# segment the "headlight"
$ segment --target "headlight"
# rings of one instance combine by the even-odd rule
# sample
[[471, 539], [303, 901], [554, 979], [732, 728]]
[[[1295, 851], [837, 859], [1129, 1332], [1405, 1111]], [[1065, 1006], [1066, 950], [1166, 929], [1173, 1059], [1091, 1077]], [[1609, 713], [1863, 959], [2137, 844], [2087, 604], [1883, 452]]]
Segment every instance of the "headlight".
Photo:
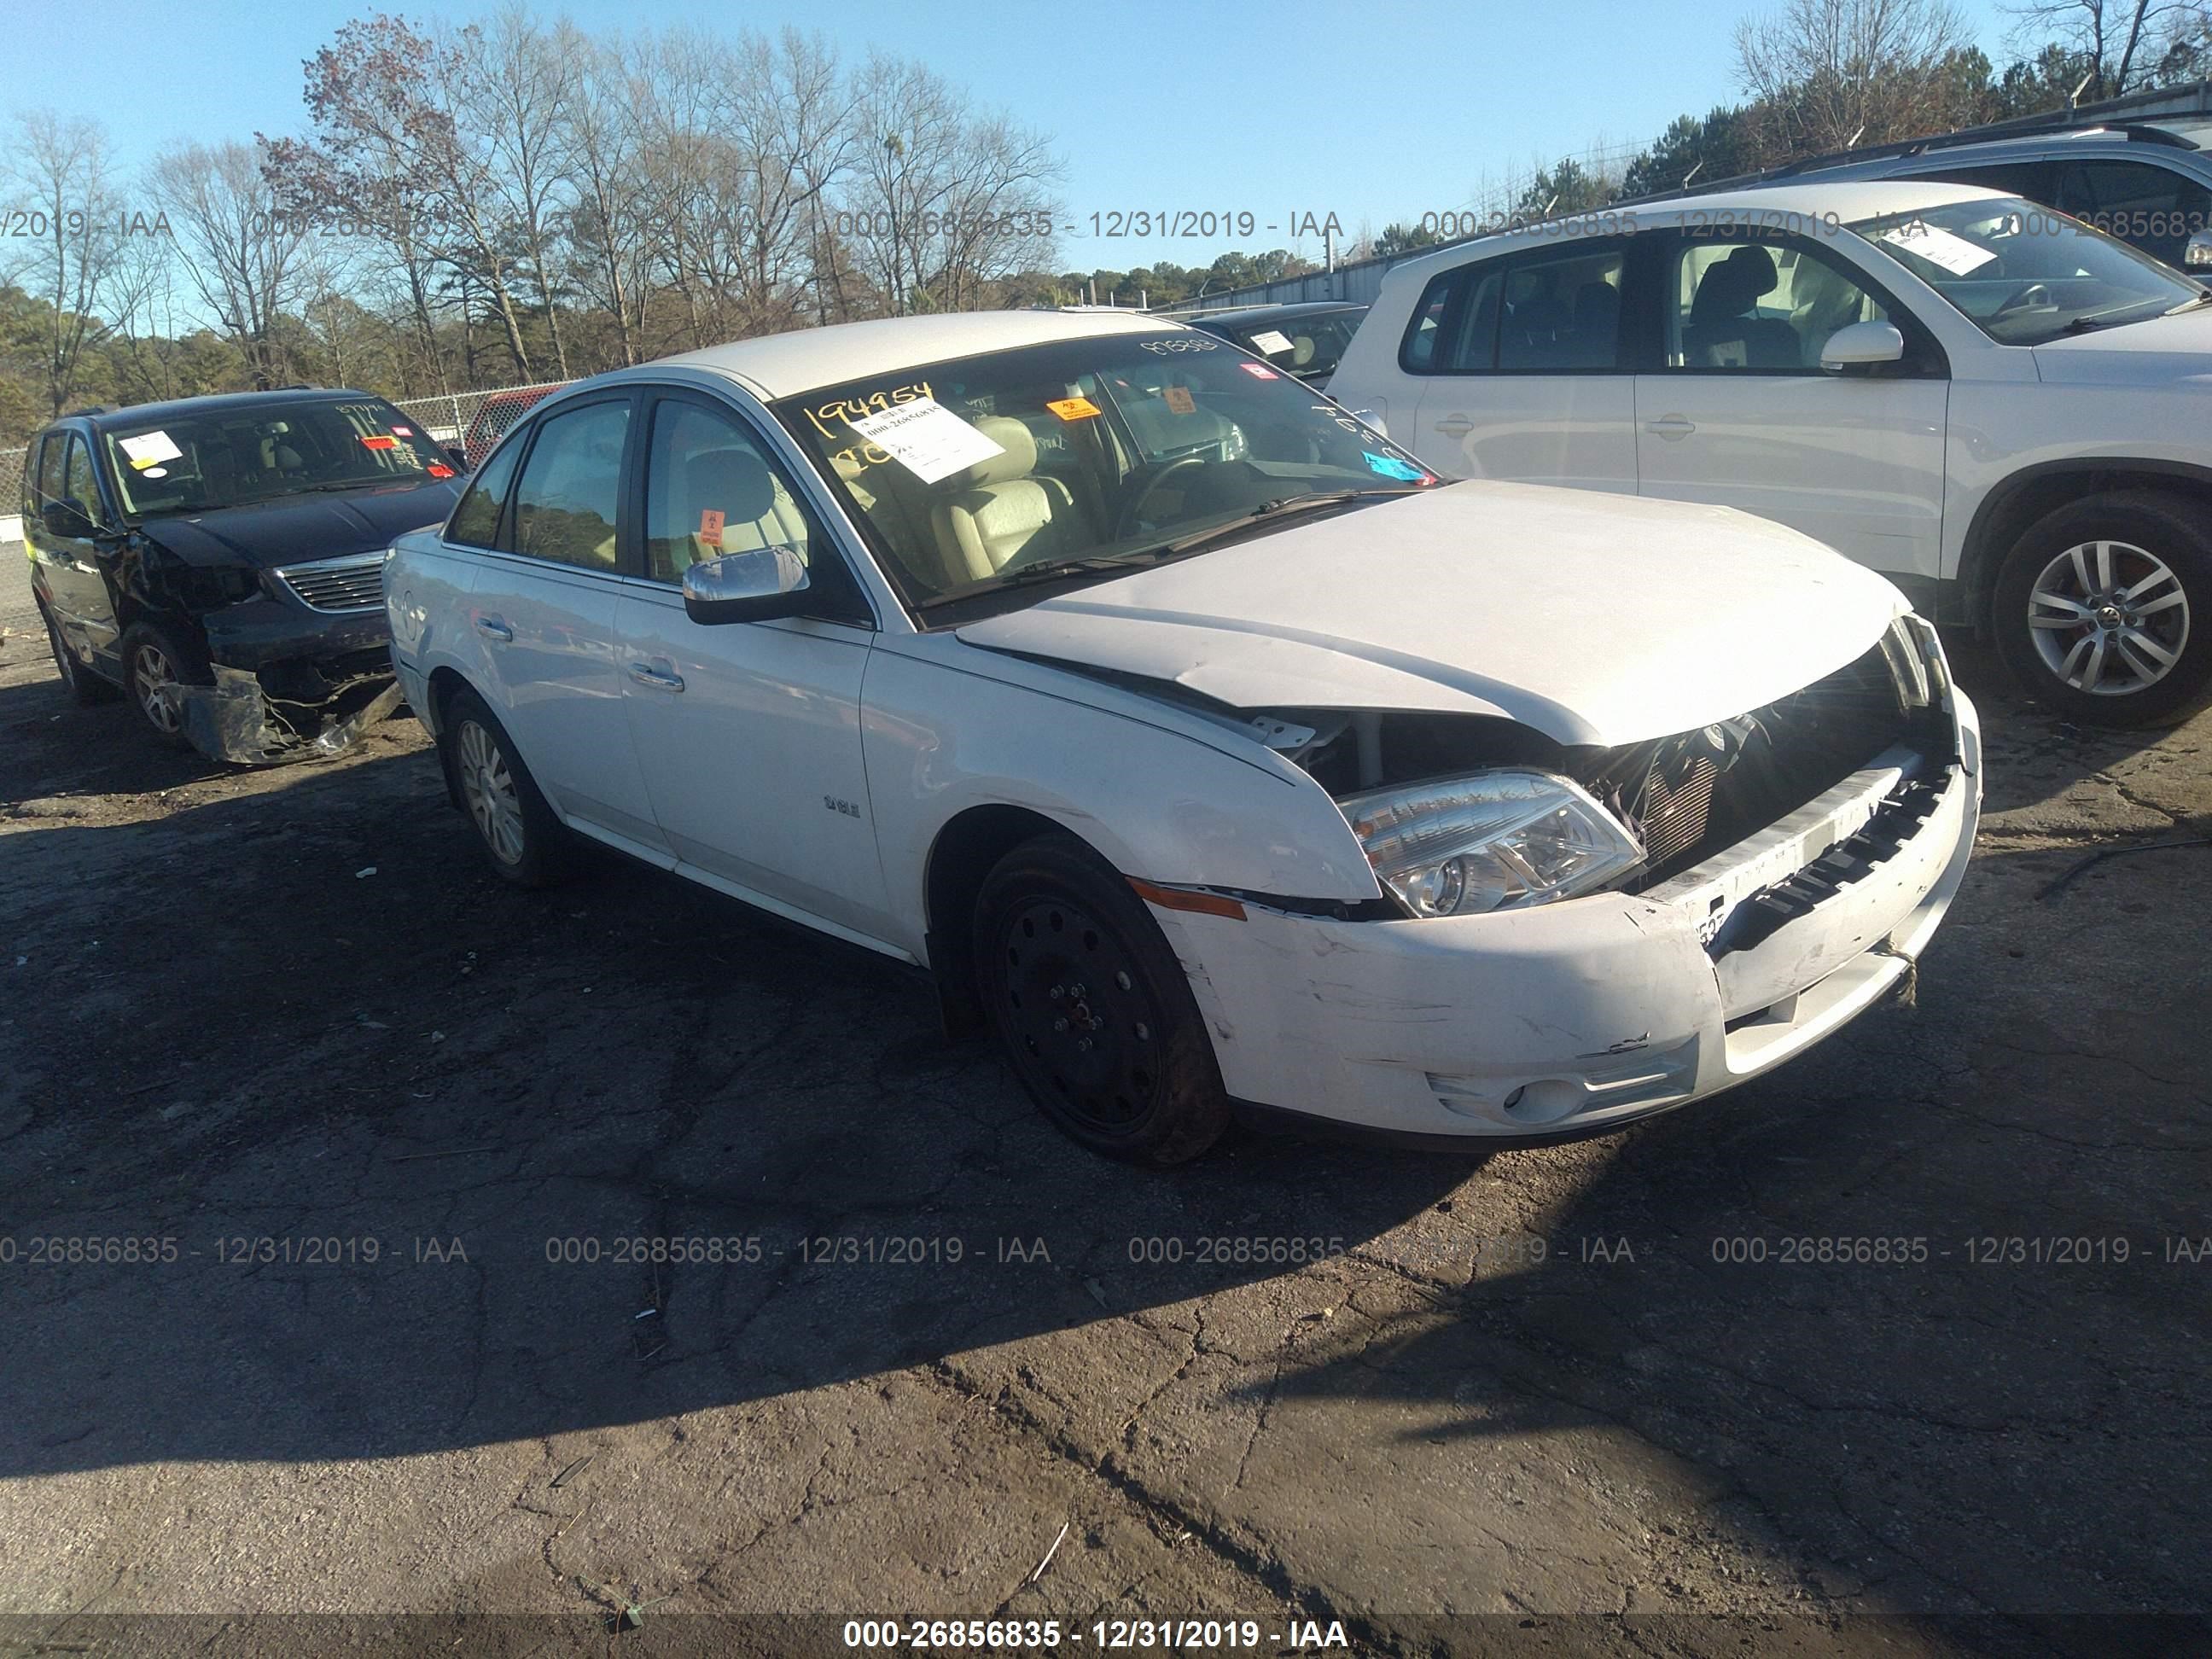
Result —
[[1369, 793], [1339, 803], [1382, 885], [1419, 918], [1468, 915], [1553, 902], [1590, 891], [1632, 871], [1643, 860], [1643, 848], [1594, 799], [1569, 779], [1540, 771], [1500, 769], [1466, 778]]

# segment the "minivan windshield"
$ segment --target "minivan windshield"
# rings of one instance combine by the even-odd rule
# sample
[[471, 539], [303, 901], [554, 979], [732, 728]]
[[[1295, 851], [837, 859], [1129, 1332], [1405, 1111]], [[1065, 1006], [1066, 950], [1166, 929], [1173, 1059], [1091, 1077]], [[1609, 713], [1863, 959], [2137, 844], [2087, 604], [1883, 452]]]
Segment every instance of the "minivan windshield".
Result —
[[887, 573], [911, 609], [1005, 602], [1017, 587], [1156, 562], [1312, 512], [1339, 510], [1435, 484], [1438, 476], [1298, 380], [1205, 333], [1179, 329], [1059, 341], [894, 371], [782, 399], [775, 412], [856, 510]]
[[2063, 213], [2016, 198], [1990, 198], [1939, 205], [1854, 222], [1850, 227], [1903, 264], [2001, 344], [2036, 345], [2065, 335], [2143, 320], [2200, 302], [2206, 289], [2150, 257]]
[[134, 518], [216, 510], [297, 495], [453, 477], [455, 471], [441, 451], [397, 410], [383, 400], [356, 397], [236, 404], [186, 416], [106, 424], [100, 434], [125, 513]]

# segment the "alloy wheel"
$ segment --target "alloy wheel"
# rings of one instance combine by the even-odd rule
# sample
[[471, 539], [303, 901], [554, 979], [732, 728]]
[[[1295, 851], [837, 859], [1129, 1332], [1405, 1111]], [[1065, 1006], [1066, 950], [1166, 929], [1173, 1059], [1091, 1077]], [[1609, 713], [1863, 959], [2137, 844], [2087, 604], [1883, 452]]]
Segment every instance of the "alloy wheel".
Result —
[[180, 729], [181, 714], [165, 691], [179, 682], [168, 653], [155, 642], [142, 641], [132, 653], [131, 674], [133, 691], [147, 719], [160, 732], [172, 736]]
[[2078, 544], [2051, 558], [2030, 589], [2028, 621], [2037, 653], [2048, 670], [2067, 685], [2095, 696], [2124, 696], [2139, 693], [2163, 680], [2179, 661], [2190, 639], [2191, 610], [2187, 593], [2174, 569], [2148, 550], [2125, 541], [2101, 540]]
[[456, 756], [459, 779], [469, 814], [491, 851], [506, 865], [520, 864], [525, 850], [525, 833], [520, 803], [510, 769], [496, 738], [476, 720], [465, 720], [457, 733]]

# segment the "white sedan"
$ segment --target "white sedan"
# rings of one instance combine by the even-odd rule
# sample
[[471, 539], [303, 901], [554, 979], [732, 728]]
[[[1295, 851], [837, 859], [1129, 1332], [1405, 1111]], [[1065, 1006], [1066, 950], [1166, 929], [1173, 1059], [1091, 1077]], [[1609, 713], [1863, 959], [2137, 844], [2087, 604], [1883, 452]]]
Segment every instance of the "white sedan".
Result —
[[953, 1029], [988, 1024], [1043, 1111], [1097, 1152], [1158, 1164], [1196, 1155], [1237, 1115], [1465, 1145], [1561, 1139], [1610, 1128], [1739, 1084], [1832, 1032], [1906, 975], [1960, 885], [1979, 806], [1978, 727], [1934, 635], [1890, 584], [1796, 532], [1729, 510], [1442, 477], [1299, 382], [1212, 336], [1130, 314], [1027, 313], [888, 320], [753, 340], [584, 381], [542, 403], [492, 453], [446, 526], [403, 538], [385, 572], [396, 668], [495, 870], [526, 885], [548, 880], [578, 835], [930, 972]]

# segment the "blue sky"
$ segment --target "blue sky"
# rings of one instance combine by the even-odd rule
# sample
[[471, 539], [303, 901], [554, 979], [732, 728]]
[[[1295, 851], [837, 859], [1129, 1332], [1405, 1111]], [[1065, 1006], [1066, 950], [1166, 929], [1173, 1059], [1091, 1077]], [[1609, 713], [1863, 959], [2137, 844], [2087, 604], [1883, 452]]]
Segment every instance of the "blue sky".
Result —
[[[852, 58], [873, 46], [921, 58], [989, 104], [1054, 136], [1068, 168], [1063, 204], [1083, 234], [1061, 240], [1062, 269], [1126, 269], [1158, 260], [1203, 264], [1224, 247], [1290, 246], [1318, 258], [1319, 240], [1291, 237], [1292, 216], [1336, 216], [1348, 232], [1469, 205], [1486, 187], [1565, 152], [1644, 141], [1675, 115], [1736, 98], [1732, 32], [1736, 17], [1763, 4], [1605, 0], [1513, 6], [1307, 0], [1262, 8], [1118, 0], [1089, 5], [886, 3], [854, 0], [831, 8], [776, 3], [716, 10], [673, 0], [580, 0], [562, 9], [596, 33], [697, 21], [727, 28], [817, 28]], [[300, 64], [350, 16], [380, 7], [421, 19], [434, 9], [392, 0], [228, 0], [157, 21], [141, 3], [70, 0], [63, 7], [0, 0], [0, 27], [15, 41], [47, 40], [0, 84], [0, 112], [40, 103], [106, 121], [125, 161], [142, 162], [169, 140], [295, 133], [304, 126]], [[1118, 209], [1252, 210], [1263, 228], [1250, 240], [1093, 239], [1089, 216]], [[1962, 9], [2000, 63], [2009, 21], [1993, 0], [1966, 0]], [[466, 18], [489, 9], [442, 0], [438, 14]], [[70, 64], [73, 72], [48, 77], [32, 72], [36, 61]], [[67, 50], [52, 51], [53, 27], [65, 19]]]

